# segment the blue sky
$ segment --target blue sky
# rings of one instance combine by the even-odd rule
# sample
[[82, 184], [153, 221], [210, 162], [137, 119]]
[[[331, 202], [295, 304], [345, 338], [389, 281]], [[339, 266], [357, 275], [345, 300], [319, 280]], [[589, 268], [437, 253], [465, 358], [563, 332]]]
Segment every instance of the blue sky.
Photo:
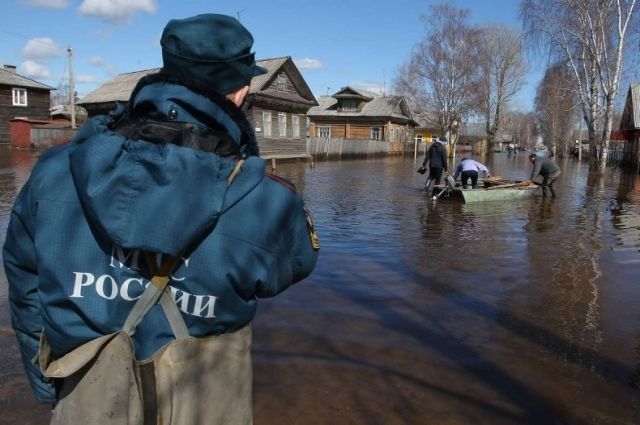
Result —
[[[202, 13], [222, 13], [237, 17], [252, 33], [255, 39], [254, 50], [258, 59], [291, 55], [315, 96], [335, 92], [344, 86], [351, 85], [375, 91], [388, 90], [399, 67], [407, 60], [412, 48], [425, 35], [425, 27], [419, 16], [428, 14], [428, 5], [440, 2], [432, 0], [332, 0], [316, 1], [292, 0], [2, 0], [4, 18], [0, 24], [0, 63], [17, 65], [19, 73], [56, 87], [67, 78], [67, 46], [73, 48], [73, 69], [78, 93], [81, 97], [118, 74], [161, 66], [160, 35], [165, 24], [172, 18], [182, 18]], [[519, 28], [518, 0], [455, 0], [454, 5], [470, 9], [472, 22], [478, 24], [502, 23]], [[525, 87], [514, 106], [530, 110], [541, 69], [533, 69]]]

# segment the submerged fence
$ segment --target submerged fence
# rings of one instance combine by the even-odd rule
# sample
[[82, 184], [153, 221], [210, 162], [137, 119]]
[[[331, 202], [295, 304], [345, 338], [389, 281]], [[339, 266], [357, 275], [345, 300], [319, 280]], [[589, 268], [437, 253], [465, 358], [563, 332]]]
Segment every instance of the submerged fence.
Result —
[[307, 138], [307, 153], [317, 158], [340, 157], [362, 157], [378, 155], [386, 155], [392, 153], [401, 153], [401, 151], [396, 151], [395, 147], [387, 141], [373, 140], [358, 140], [330, 138]]

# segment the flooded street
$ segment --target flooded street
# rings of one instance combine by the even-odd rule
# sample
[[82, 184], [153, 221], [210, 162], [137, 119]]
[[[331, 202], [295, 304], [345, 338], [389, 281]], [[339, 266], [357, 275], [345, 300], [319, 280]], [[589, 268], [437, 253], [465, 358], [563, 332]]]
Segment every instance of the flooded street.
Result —
[[[602, 179], [588, 178], [588, 165], [569, 158], [558, 161], [563, 171], [556, 185], [559, 197], [553, 200], [540, 197], [504, 202], [465, 204], [458, 200], [432, 200], [421, 191], [424, 181], [413, 158], [392, 157], [384, 159], [320, 162], [312, 169], [305, 163], [279, 164], [276, 173], [296, 182], [313, 214], [321, 246], [319, 261], [311, 277], [274, 299], [261, 301], [254, 325], [254, 400], [256, 425], [295, 424], [436, 425], [599, 424], [640, 424], [640, 178], [615, 170]], [[9, 320], [6, 281], [3, 274], [0, 293], [0, 424], [47, 424], [48, 409], [36, 403], [27, 385]], [[0, 149], [0, 233], [3, 242], [11, 205], [34, 162], [31, 152]], [[511, 157], [502, 152], [486, 162], [493, 175], [516, 179], [527, 179], [532, 167], [524, 153]]]

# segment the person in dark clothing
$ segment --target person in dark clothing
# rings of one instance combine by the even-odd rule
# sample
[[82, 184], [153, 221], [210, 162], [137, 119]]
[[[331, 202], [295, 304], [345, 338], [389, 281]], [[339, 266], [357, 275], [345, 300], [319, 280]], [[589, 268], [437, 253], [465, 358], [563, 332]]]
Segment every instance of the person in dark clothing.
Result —
[[530, 178], [532, 180], [538, 176], [542, 176], [543, 178], [542, 184], [543, 196], [547, 196], [547, 189], [550, 191], [552, 198], [556, 198], [556, 194], [554, 186], [556, 180], [561, 173], [559, 166], [549, 159], [541, 157], [535, 154], [529, 154], [529, 160], [533, 165], [533, 169]]
[[443, 171], [447, 172], [447, 160], [446, 149], [443, 143], [448, 140], [444, 136], [433, 142], [427, 151], [422, 166], [426, 167], [429, 162], [429, 176], [425, 187], [425, 191], [428, 191], [429, 187], [433, 190], [434, 185], [439, 185]]

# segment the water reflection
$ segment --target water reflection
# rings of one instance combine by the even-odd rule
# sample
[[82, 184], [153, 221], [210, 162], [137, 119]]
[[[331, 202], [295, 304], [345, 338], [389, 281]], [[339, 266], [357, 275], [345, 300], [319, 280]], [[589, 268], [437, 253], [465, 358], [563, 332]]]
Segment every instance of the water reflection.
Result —
[[[587, 167], [570, 159], [560, 161], [563, 172], [557, 184], [559, 199], [537, 197], [515, 201], [471, 204], [442, 199], [435, 202], [421, 192], [424, 181], [412, 159], [392, 158], [362, 161], [319, 162], [313, 169], [305, 163], [278, 164], [276, 173], [295, 182], [312, 210], [322, 248], [317, 269], [309, 279], [275, 299], [261, 302], [255, 326], [255, 423], [354, 424], [639, 424], [640, 393], [633, 386], [640, 382], [640, 323], [637, 278], [640, 267], [640, 197], [638, 177], [614, 170], [604, 178], [589, 177]], [[14, 392], [29, 398], [13, 349], [0, 352], [0, 373], [13, 387], [0, 387], [1, 402], [13, 407], [14, 423], [32, 419], [37, 415], [28, 402], [16, 403]], [[3, 218], [32, 162], [3, 158], [0, 185]], [[485, 161], [494, 174], [513, 179], [526, 179], [532, 170], [526, 156], [499, 154]], [[0, 298], [0, 328], [8, 329], [7, 303]]]

